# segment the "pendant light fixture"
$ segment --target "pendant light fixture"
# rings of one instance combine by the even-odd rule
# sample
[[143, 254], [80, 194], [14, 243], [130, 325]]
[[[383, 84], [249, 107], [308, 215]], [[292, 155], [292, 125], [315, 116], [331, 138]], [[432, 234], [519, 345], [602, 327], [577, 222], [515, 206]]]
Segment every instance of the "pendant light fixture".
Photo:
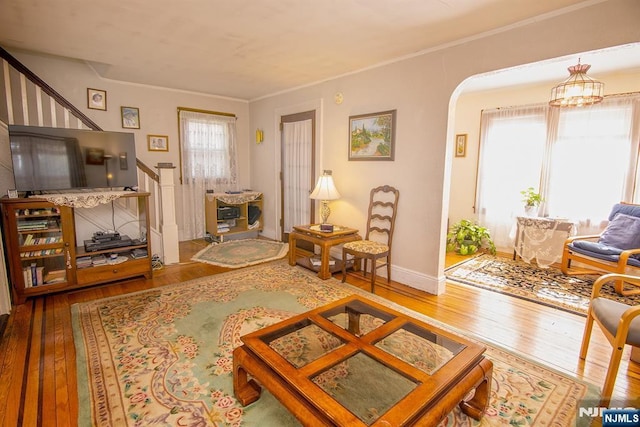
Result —
[[551, 89], [551, 99], [548, 105], [556, 107], [578, 107], [598, 103], [603, 100], [604, 90], [604, 83], [597, 81], [586, 75], [591, 66], [588, 64], [580, 64], [580, 59], [577, 65], [568, 67], [570, 76], [564, 81]]

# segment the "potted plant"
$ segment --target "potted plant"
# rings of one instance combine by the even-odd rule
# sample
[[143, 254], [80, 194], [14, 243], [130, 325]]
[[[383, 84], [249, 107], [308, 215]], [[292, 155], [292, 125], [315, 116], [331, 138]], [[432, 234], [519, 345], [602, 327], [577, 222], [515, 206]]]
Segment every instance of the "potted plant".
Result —
[[522, 196], [522, 200], [525, 205], [525, 212], [529, 215], [534, 215], [536, 212], [536, 208], [538, 208], [540, 204], [544, 201], [540, 193], [536, 192], [532, 186], [520, 192]]
[[496, 254], [496, 249], [491, 237], [488, 229], [463, 218], [451, 227], [447, 237], [447, 251], [454, 251], [462, 255], [470, 255], [476, 253], [479, 249], [483, 248], [492, 254]]

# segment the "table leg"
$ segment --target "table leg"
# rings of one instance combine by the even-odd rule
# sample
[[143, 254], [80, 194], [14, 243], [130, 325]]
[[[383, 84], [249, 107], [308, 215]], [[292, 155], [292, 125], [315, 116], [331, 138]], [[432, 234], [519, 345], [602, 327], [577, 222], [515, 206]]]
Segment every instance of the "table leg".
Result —
[[238, 347], [233, 352], [233, 385], [234, 393], [239, 402], [244, 406], [254, 402], [260, 398], [261, 388], [254, 379], [248, 380], [248, 376], [244, 366], [248, 362], [250, 357], [243, 347]]
[[475, 374], [476, 380], [475, 391], [473, 397], [469, 400], [460, 402], [459, 406], [463, 413], [477, 420], [481, 419], [488, 405], [491, 389], [493, 363], [485, 357], [474, 369], [469, 376]]
[[330, 278], [331, 276], [329, 261], [330, 261], [330, 246], [326, 244], [321, 244], [321, 267], [318, 275], [321, 279], [325, 280]]
[[296, 265], [296, 238], [294, 233], [290, 233], [289, 236], [289, 265], [294, 266]]

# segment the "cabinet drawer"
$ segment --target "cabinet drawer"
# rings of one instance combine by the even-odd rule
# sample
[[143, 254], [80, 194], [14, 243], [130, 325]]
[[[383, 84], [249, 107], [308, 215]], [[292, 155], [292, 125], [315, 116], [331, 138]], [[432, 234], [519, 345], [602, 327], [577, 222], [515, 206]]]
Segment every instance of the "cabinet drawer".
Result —
[[150, 271], [149, 259], [143, 259], [135, 260], [131, 259], [123, 263], [114, 265], [108, 265], [78, 269], [76, 275], [78, 285], [82, 285], [113, 281], [135, 276], [140, 275], [147, 275]]

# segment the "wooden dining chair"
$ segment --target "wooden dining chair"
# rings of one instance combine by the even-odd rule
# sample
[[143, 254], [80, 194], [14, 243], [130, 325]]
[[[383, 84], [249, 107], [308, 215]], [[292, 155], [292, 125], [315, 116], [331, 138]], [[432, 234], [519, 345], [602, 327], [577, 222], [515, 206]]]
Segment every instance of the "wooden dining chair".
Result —
[[598, 325], [613, 348], [602, 390], [602, 397], [607, 399], [611, 397], [625, 344], [640, 348], [640, 305], [629, 305], [601, 296], [600, 293], [602, 286], [610, 282], [623, 282], [628, 285], [640, 288], [640, 277], [615, 273], [602, 275], [594, 282], [583, 337], [580, 353], [580, 359], [586, 359], [592, 329], [594, 322]]
[[343, 256], [342, 283], [346, 280], [347, 255], [352, 255], [354, 259], [354, 266], [364, 260], [364, 265], [361, 271], [365, 278], [367, 273], [367, 262], [371, 260], [371, 292], [374, 291], [377, 269], [386, 266], [387, 270], [387, 283], [391, 281], [391, 250], [399, 197], [399, 190], [388, 185], [384, 185], [372, 189], [370, 193], [370, 199], [365, 239], [343, 244]]

